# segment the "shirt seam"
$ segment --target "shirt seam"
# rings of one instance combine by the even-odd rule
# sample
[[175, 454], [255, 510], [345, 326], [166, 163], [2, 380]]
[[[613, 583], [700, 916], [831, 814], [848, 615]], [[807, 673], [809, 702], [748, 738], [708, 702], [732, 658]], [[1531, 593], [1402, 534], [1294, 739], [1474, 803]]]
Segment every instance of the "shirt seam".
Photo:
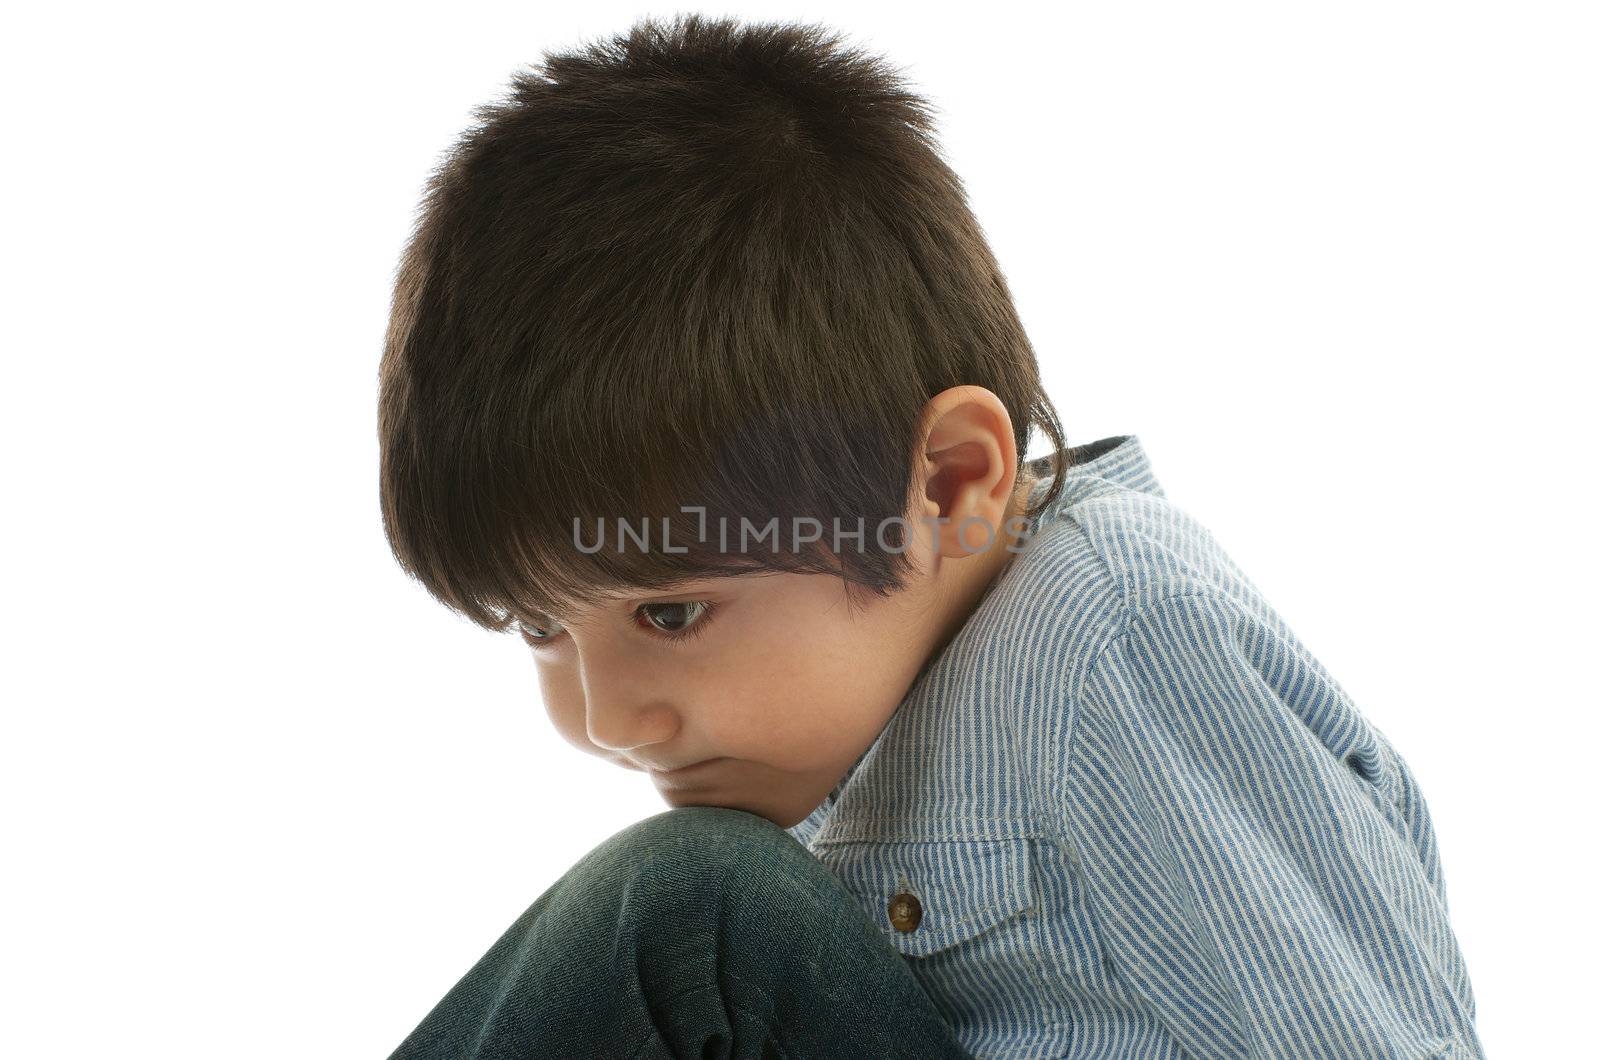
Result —
[[[1064, 494], [1050, 510], [1040, 516], [1053, 515], [1076, 528], [1101, 571], [1101, 575], [1115, 597], [1117, 604], [1114, 614], [1101, 624], [1109, 629], [1102, 644], [1090, 653], [1091, 662], [1075, 678], [1068, 674], [1059, 708], [1068, 730], [1065, 734], [1062, 755], [1063, 795], [1070, 783], [1073, 748], [1078, 730], [1076, 705], [1084, 682], [1106, 650], [1129, 631], [1131, 606], [1126, 582], [1112, 567], [1085, 523], [1079, 517], [1079, 506], [1085, 502], [1120, 491], [1137, 492], [1116, 480], [1087, 476], [1112, 487], [1085, 497], [1069, 497]], [[1036, 771], [1021, 788], [1028, 799], [1027, 816], [1044, 831], [1041, 838], [1061, 839], [1066, 829], [1060, 814], [1045, 812], [1051, 803]], [[1076, 864], [1076, 851], [1069, 844], [1068, 854]]]
[[1102, 662], [1106, 654], [1117, 644], [1126, 640], [1140, 623], [1155, 609], [1176, 601], [1191, 598], [1207, 598], [1225, 602], [1232, 602], [1210, 590], [1194, 590], [1165, 596], [1134, 609], [1125, 604], [1120, 628], [1097, 649], [1069, 694], [1066, 714], [1071, 723], [1063, 751], [1062, 780], [1061, 792], [1064, 804], [1061, 813], [1052, 816], [1057, 829], [1057, 838], [1064, 840], [1073, 865], [1081, 871], [1077, 834], [1070, 817], [1072, 803], [1071, 796], [1076, 780], [1075, 765], [1082, 712], [1083, 690]]

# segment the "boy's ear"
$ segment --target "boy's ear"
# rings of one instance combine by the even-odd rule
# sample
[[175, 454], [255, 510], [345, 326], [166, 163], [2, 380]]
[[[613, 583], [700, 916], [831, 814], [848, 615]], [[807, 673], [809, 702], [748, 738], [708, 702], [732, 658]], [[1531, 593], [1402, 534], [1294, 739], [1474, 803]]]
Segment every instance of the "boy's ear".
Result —
[[922, 521], [917, 530], [937, 539], [939, 555], [955, 559], [981, 551], [1005, 539], [1005, 521], [1019, 470], [1011, 418], [1003, 402], [990, 390], [969, 384], [945, 390], [930, 400], [923, 413], [920, 466], [921, 492], [914, 506], [914, 518]]

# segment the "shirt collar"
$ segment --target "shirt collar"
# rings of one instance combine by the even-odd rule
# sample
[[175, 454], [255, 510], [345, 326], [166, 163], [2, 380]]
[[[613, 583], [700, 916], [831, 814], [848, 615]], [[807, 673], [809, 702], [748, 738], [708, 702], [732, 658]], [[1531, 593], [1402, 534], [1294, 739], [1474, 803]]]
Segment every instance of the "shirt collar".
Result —
[[[973, 737], [986, 723], [974, 710], [973, 697], [962, 693], [972, 678], [972, 666], [959, 667], [957, 661], [999, 640], [1003, 617], [1016, 611], [1007, 606], [1029, 575], [1028, 553], [1049, 525], [1059, 521], [1067, 509], [1093, 493], [1119, 486], [1165, 497], [1137, 435], [1129, 434], [1106, 437], [1065, 450], [1064, 488], [1050, 506], [1029, 520], [1028, 542], [991, 587], [962, 628], [918, 678], [869, 747], [849, 766], [833, 789], [806, 819], [786, 830], [807, 847], [819, 839], [882, 838], [899, 825], [922, 829], [924, 838], [966, 837], [979, 815], [990, 825], [1002, 828], [1007, 824], [987, 814], [969, 813], [963, 821], [961, 792], [940, 793], [940, 819], [909, 821], [921, 804], [915, 786], [935, 784], [963, 773], [954, 759], [964, 748], [946, 738], [929, 745], [923, 737], [932, 730]], [[1029, 493], [1029, 508], [1050, 488], [1056, 452], [1029, 462], [1037, 479]], [[890, 755], [890, 747], [902, 745], [924, 748], [916, 753]], [[851, 813], [855, 805], [872, 807], [870, 814]]]

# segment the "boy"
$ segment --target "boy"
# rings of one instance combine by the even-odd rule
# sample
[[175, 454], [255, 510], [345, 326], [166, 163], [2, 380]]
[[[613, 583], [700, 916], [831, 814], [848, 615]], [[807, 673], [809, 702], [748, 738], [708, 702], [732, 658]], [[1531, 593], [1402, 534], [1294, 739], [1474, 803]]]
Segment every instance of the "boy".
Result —
[[[410, 1036], [395, 1057], [507, 1055], [1431, 1057], [1479, 1055], [1472, 990], [1449, 919], [1431, 820], [1409, 769], [1200, 525], [1169, 503], [1134, 435], [1068, 448], [1001, 274], [932, 139], [927, 109], [886, 67], [813, 29], [687, 17], [547, 61], [490, 108], [431, 181], [420, 222], [399, 270], [381, 380], [382, 495], [386, 531], [401, 564], [443, 602], [490, 630], [518, 629], [533, 651], [544, 703], [560, 735], [581, 750], [648, 773], [672, 810], [611, 839], [545, 894]], [[1055, 444], [1050, 457], [1023, 462], [1033, 425]]]

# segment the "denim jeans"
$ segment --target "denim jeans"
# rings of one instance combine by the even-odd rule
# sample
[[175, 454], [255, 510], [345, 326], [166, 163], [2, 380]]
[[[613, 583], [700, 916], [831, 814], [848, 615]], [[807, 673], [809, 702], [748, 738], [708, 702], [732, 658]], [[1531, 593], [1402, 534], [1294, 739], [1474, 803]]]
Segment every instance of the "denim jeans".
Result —
[[595, 1057], [610, 1060], [680, 1057], [750, 1060], [869, 1057], [970, 1060], [902, 957], [827, 868], [787, 832], [766, 819], [739, 809], [695, 806], [666, 811], [626, 827], [590, 851], [534, 902], [405, 1039], [389, 1060], [494, 1060]]

